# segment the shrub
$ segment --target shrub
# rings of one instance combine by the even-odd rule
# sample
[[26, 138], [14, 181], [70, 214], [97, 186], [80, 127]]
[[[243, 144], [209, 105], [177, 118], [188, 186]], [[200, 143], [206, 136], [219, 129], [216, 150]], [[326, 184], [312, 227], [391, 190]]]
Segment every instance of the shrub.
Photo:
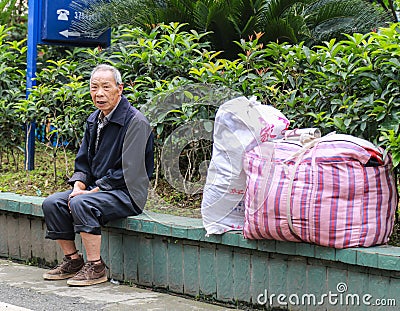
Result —
[[23, 129], [19, 121], [19, 115], [15, 108], [16, 101], [17, 102], [25, 97], [25, 84], [24, 86], [25, 76], [26, 52], [25, 39], [20, 41], [8, 41], [14, 28], [0, 25], [0, 99], [0, 124], [1, 128], [0, 135], [0, 154], [7, 151], [12, 151], [18, 146], [20, 146], [23, 140]]
[[[264, 45], [260, 43], [262, 33], [236, 43], [243, 51], [235, 61], [219, 58], [219, 52], [210, 50], [209, 44], [200, 41], [203, 35], [193, 31], [183, 31], [180, 24], [172, 23], [167, 25], [159, 25], [148, 34], [138, 29], [128, 29], [120, 27], [111, 47], [104, 50], [79, 48], [68, 49], [61, 60], [46, 60], [47, 55], [54, 55], [50, 46], [47, 50], [37, 76], [38, 83], [27, 100], [23, 99], [23, 70], [25, 52], [23, 42], [6, 42], [7, 30], [0, 28], [1, 48], [4, 65], [0, 91], [6, 100], [0, 104], [1, 123], [14, 128], [18, 133], [18, 123], [34, 120], [43, 125], [50, 123], [55, 127], [48, 137], [57, 134], [59, 141], [67, 141], [77, 148], [82, 137], [85, 119], [93, 107], [89, 96], [88, 81], [90, 70], [98, 63], [111, 63], [121, 70], [125, 84], [125, 92], [132, 103], [148, 115], [157, 135], [158, 156], [161, 156], [161, 147], [175, 130], [197, 120], [212, 120], [219, 104], [232, 97], [242, 94], [248, 96], [256, 95], [263, 103], [272, 105], [279, 109], [292, 120], [292, 127], [319, 127], [325, 133], [336, 131], [362, 137], [386, 148], [392, 152], [395, 165], [399, 166], [399, 104], [400, 36], [397, 23], [376, 33], [347, 35], [347, 39], [342, 41], [332, 40], [312, 49], [300, 44], [294, 45], [271, 43]], [[209, 152], [209, 144], [188, 146], [195, 152], [183, 151], [186, 155], [198, 152], [201, 158]], [[199, 163], [185, 156], [185, 165]], [[208, 130], [213, 123], [202, 123]], [[211, 94], [205, 90], [220, 90]], [[179, 95], [171, 102], [172, 94]], [[12, 65], [14, 61], [19, 65]]]
[[249, 69], [240, 80], [247, 81], [251, 79], [257, 80], [257, 86], [252, 90], [266, 103], [271, 104], [281, 110], [293, 121], [292, 127], [305, 127], [316, 126], [326, 133], [333, 131], [359, 136], [387, 148], [393, 152], [394, 158], [398, 159], [398, 148], [395, 143], [399, 138], [400, 116], [399, 79], [400, 63], [398, 59], [400, 39], [397, 23], [388, 28], [382, 29], [378, 33], [347, 35], [347, 40], [337, 42], [333, 40], [312, 50], [300, 44], [291, 46], [272, 43], [264, 48], [257, 43], [257, 38], [249, 42], [241, 42], [244, 53], [240, 56]]

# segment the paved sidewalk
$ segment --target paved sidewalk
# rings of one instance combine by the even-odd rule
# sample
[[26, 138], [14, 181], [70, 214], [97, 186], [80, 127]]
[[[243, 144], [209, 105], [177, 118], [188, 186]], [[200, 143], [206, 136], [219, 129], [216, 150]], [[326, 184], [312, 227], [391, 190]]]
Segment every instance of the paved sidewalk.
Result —
[[12, 311], [23, 310], [28, 311], [79, 310], [92, 311], [99, 310], [122, 311], [133, 310], [137, 311], [152, 310], [181, 311], [196, 310], [200, 311], [207, 310], [217, 311], [226, 310], [233, 310], [228, 308], [171, 295], [139, 288], [133, 286], [121, 285], [110, 282], [87, 287], [68, 287], [65, 280], [57, 281], [44, 281], [41, 276], [45, 270], [40, 268], [16, 263], [8, 260], [0, 259], [0, 311]]

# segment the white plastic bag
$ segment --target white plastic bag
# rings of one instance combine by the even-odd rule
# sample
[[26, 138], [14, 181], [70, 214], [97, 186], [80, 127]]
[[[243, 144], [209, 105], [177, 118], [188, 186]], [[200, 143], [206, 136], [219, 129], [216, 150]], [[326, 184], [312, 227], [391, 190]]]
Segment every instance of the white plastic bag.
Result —
[[244, 196], [246, 188], [246, 176], [242, 164], [245, 151], [252, 149], [259, 143], [283, 137], [283, 132], [289, 127], [289, 121], [280, 111], [271, 106], [262, 105], [253, 98], [239, 97], [225, 103], [219, 107], [214, 126], [212, 159], [208, 170], [206, 183], [203, 193], [203, 199], [201, 208], [203, 224], [208, 235], [213, 234], [220, 234], [232, 230], [242, 230], [244, 223]]

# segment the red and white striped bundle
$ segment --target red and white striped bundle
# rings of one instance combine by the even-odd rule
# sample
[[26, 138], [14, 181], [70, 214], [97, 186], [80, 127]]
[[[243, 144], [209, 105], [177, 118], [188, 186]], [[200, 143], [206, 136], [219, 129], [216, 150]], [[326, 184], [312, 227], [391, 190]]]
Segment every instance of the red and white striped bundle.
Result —
[[349, 135], [333, 134], [312, 140], [304, 146], [297, 142], [285, 140], [262, 143], [246, 153], [244, 160], [244, 167], [247, 177], [247, 187], [245, 197], [245, 213], [244, 236], [249, 239], [273, 239], [287, 241], [302, 241], [335, 248], [365, 247], [387, 243], [393, 228], [394, 216], [398, 200], [390, 155], [384, 155], [383, 150], [366, 141]]

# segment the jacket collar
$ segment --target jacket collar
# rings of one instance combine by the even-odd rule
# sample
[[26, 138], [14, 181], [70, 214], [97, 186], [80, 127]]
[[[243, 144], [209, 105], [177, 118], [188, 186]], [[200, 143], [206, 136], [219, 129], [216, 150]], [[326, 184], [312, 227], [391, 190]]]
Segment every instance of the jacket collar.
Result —
[[[121, 99], [116, 109], [112, 115], [109, 121], [110, 122], [116, 123], [122, 126], [125, 124], [126, 114], [130, 106], [130, 104], [126, 98], [125, 96], [121, 96]], [[96, 123], [99, 115], [101, 111], [98, 108], [96, 111], [89, 116], [88, 121], [90, 123]]]

